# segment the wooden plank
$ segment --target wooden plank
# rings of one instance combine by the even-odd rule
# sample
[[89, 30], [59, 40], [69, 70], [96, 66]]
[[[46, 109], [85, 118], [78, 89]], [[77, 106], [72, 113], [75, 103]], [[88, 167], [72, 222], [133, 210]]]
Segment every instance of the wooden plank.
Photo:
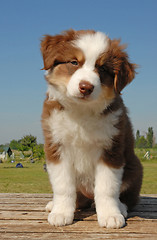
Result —
[[[42, 193], [43, 194], [29, 193], [0, 193], [0, 199], [3, 198], [19, 198], [17, 197], [22, 198], [52, 198], [52, 194]], [[157, 194], [143, 194], [142, 193], [141, 198], [146, 198], [144, 199], [151, 198], [157, 198]]]
[[129, 215], [125, 227], [121, 229], [112, 229], [100, 228], [97, 221], [97, 217], [94, 209], [90, 209], [82, 211], [77, 211], [75, 214], [75, 219], [73, 224], [68, 226], [60, 227], [54, 227], [48, 224], [47, 219], [48, 213], [45, 212], [45, 207], [48, 202], [52, 199], [52, 194], [16, 194], [10, 193], [6, 194], [0, 193], [0, 239], [25, 239], [23, 240], [32, 239], [36, 239], [40, 240], [49, 239], [59, 240], [66, 239], [81, 239], [85, 240], [100, 239], [110, 239], [115, 240], [132, 239], [157, 240], [157, 195], [150, 195], [142, 196], [139, 203]]
[[77, 232], [90, 233], [117, 233], [115, 232], [122, 233], [136, 233], [134, 232], [141, 234], [157, 234], [157, 220], [145, 221], [129, 221], [125, 227], [120, 229], [108, 229], [99, 227], [97, 221], [77, 221], [70, 225], [62, 227], [54, 227], [48, 224], [47, 221], [37, 220], [38, 221], [30, 220], [25, 221], [11, 220], [6, 220], [2, 222], [0, 219], [0, 233], [10, 233], [8, 232], [17, 233], [34, 233], [34, 232], [38, 233], [42, 232], [51, 233], [60, 233], [64, 232], [68, 233], [69, 232], [73, 233]]
[[[23, 202], [25, 203], [4, 203], [0, 204], [0, 211], [45, 211], [45, 207], [47, 202], [41, 203], [39, 204], [29, 203]], [[135, 207], [132, 212], [157, 212], [157, 205], [155, 204], [140, 204]], [[87, 210], [85, 210], [82, 212], [87, 212]], [[94, 212], [94, 209], [93, 210]]]
[[4, 199], [0, 200], [1, 202], [0, 204], [5, 204], [3, 203], [8, 204], [12, 204], [14, 203], [21, 204], [25, 203], [30, 204], [46, 204], [53, 199], [41, 198], [2, 198]]
[[[52, 195], [50, 194], [46, 194], [44, 197], [44, 194], [6, 194], [1, 194], [0, 192], [0, 204], [6, 203], [7, 204], [11, 204], [16, 203], [20, 204], [24, 203], [31, 204], [35, 203], [45, 204], [52, 200]], [[138, 205], [144, 204], [147, 205], [154, 204], [152, 205], [157, 205], [157, 195], [149, 195], [146, 197], [145, 195], [144, 197], [142, 196]]]
[[[25, 201], [27, 202], [19, 201], [11, 201], [13, 202], [6, 201], [2, 203], [0, 203], [0, 211], [3, 210], [3, 211], [8, 210], [12, 211], [19, 210], [30, 210], [35, 211], [35, 209], [38, 210], [42, 209], [41, 210], [45, 211], [45, 208], [48, 202], [49, 201], [43, 201], [35, 202], [34, 200], [31, 202]], [[143, 211], [148, 212], [157, 212], [157, 205], [155, 204], [139, 204], [141, 205], [137, 205], [131, 212], [141, 212]], [[93, 211], [94, 211], [94, 208], [90, 209]], [[88, 210], [83, 210], [86, 211]]]
[[39, 205], [33, 204], [29, 204], [25, 203], [21, 204], [16, 204], [12, 203], [14, 204], [0, 204], [0, 212], [3, 211], [11, 211], [9, 212], [13, 211], [11, 212], [16, 211], [30, 211], [35, 212], [33, 211], [45, 212], [45, 208], [46, 204]]
[[128, 234], [118, 233], [109, 234], [105, 233], [98, 233], [94, 234], [86, 233], [58, 233], [24, 233], [26, 234], [20, 233], [3, 233], [0, 235], [1, 239], [8, 240], [17, 240], [22, 239], [26, 240], [30, 239], [45, 240], [51, 239], [56, 240], [79, 240], [77, 239], [86, 240], [93, 240], [91, 239], [98, 240], [104, 239], [119, 240], [140, 240], [138, 239], [147, 240], [156, 240], [157, 238], [156, 239], [157, 236], [153, 234], [138, 234], [132, 233]]
[[[6, 211], [8, 210], [2, 211], [0, 211], [0, 220], [15, 220], [13, 219], [22, 220], [28, 220], [35, 219], [33, 220], [40, 219], [47, 219], [48, 212], [47, 214], [44, 210], [44, 209], [41, 208], [40, 210], [34, 210], [36, 211], [30, 210], [23, 210], [25, 211], [14, 210], [11, 215], [11, 211]], [[156, 219], [157, 213], [157, 212], [151, 211], [153, 212], [140, 211], [142, 212], [130, 212], [127, 220], [131, 220], [136, 217], [138, 219], [147, 219], [145, 220], [152, 219]], [[76, 212], [75, 215], [75, 220], [94, 221], [98, 220], [94, 211], [82, 211], [80, 212]]]
[[3, 198], [36, 198], [34, 199], [39, 198], [52, 198], [52, 194], [45, 194], [47, 193], [42, 194], [24, 193], [0, 193], [0, 199]]
[[157, 194], [141, 194], [142, 197], [147, 197], [145, 198], [149, 197], [148, 198], [150, 197], [157, 198]]
[[[10, 211], [4, 210], [6, 211], [0, 211], [0, 218], [1, 220], [6, 219], [11, 219], [9, 220], [16, 219], [22, 220], [29, 219], [39, 219], [46, 218], [47, 220], [48, 213], [43, 210], [42, 208], [38, 208], [40, 209], [30, 210], [26, 209]], [[127, 221], [137, 219], [147, 220], [152, 219], [157, 219], [157, 212], [148, 212], [144, 211], [146, 212], [133, 212], [129, 213], [127, 220]], [[83, 221], [81, 220], [88, 221], [96, 221], [97, 219], [96, 213], [94, 212], [76, 212], [74, 218], [76, 220], [78, 220]]]
[[157, 196], [155, 197], [141, 197], [140, 200], [139, 204], [136, 205], [143, 204], [149, 204], [147, 205], [152, 204], [157, 205]]
[[81, 233], [23, 233], [1, 233], [0, 235], [1, 239], [6, 240], [17, 240], [21, 239], [26, 240], [34, 239], [41, 240], [46, 240], [50, 239], [57, 240], [79, 240], [77, 239], [86, 240], [93, 240], [91, 239], [98, 240], [104, 239], [117, 240], [140, 240], [138, 239], [147, 240], [156, 240], [157, 238], [156, 234], [145, 234], [147, 233], [141, 234], [131, 233], [127, 234], [119, 233], [114, 233], [110, 234], [106, 233], [83, 233], [79, 232]]
[[[29, 198], [52, 198], [52, 194], [42, 193], [43, 194], [29, 193], [0, 193], [0, 199], [3, 198], [9, 198], [11, 197], [16, 198], [20, 197], [21, 198], [26, 198], [24, 197]], [[157, 198], [157, 194], [142, 194], [141, 197], [144, 198]]]

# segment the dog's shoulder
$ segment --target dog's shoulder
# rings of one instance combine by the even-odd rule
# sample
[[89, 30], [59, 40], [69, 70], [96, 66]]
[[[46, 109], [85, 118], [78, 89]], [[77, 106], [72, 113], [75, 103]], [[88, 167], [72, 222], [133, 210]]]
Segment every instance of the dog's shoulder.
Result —
[[42, 120], [47, 119], [49, 116], [50, 118], [51, 113], [54, 109], [61, 110], [65, 109], [63, 107], [58, 101], [49, 99], [49, 98], [48, 94], [44, 102], [43, 107], [42, 116]]

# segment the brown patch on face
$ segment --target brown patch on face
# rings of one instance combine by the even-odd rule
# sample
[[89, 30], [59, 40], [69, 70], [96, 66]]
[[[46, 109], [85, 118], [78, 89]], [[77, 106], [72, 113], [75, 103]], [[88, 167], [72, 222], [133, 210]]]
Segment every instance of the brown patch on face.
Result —
[[47, 70], [51, 68], [54, 64], [56, 60], [61, 61], [65, 61], [69, 60], [64, 58], [66, 58], [66, 54], [69, 49], [70, 42], [75, 38], [75, 31], [71, 31], [73, 30], [67, 32], [62, 35], [58, 35], [54, 36], [46, 35], [43, 39], [41, 43], [41, 50], [43, 57], [44, 64], [44, 68], [43, 69]]
[[78, 50], [74, 52], [71, 58], [68, 62], [61, 63], [57, 65], [57, 66], [52, 69], [52, 75], [50, 72], [50, 78], [48, 75], [47, 79], [50, 83], [58, 85], [61, 83], [63, 84], [67, 84], [68, 83], [70, 78], [74, 73], [77, 70], [84, 64], [85, 60], [83, 53], [79, 50]]
[[[123, 88], [134, 79], [135, 73], [136, 64], [129, 63], [129, 59], [127, 53], [123, 50], [127, 47], [124, 45], [120, 45], [120, 40], [109, 40], [109, 47], [107, 52], [103, 53], [97, 61], [96, 65], [99, 70], [100, 75], [102, 79], [103, 80], [101, 80], [103, 84], [108, 84], [112, 85], [117, 93], [120, 93]], [[110, 76], [110, 78], [106, 79], [106, 75]]]
[[58, 85], [56, 86], [62, 85], [66, 86], [68, 83], [71, 77], [77, 69], [78, 70], [84, 64], [85, 60], [85, 58], [81, 50], [78, 49], [73, 47], [72, 44], [69, 43], [69, 50], [67, 49], [68, 50], [67, 53], [64, 51], [65, 56], [62, 56], [58, 54], [58, 56], [56, 56], [56, 60], [55, 60], [53, 65], [49, 71], [49, 72], [46, 77], [45, 77], [48, 82], [54, 85]]
[[43, 69], [47, 70], [54, 66], [57, 62], [67, 62], [71, 61], [76, 58], [77, 58], [78, 61], [81, 62], [82, 56], [80, 58], [80, 50], [73, 46], [72, 41], [76, 39], [79, 35], [84, 34], [90, 32], [94, 32], [92, 31], [80, 31], [68, 30], [70, 31], [65, 31], [63, 34], [54, 36], [46, 35], [41, 42], [41, 50], [43, 57], [44, 64], [44, 68]]
[[95, 71], [99, 76], [101, 84], [102, 90], [102, 92], [100, 98], [105, 98], [106, 100], [110, 100], [115, 98], [115, 92], [113, 84], [114, 82], [114, 78], [113, 73], [109, 72], [109, 71], [104, 65], [102, 66], [98, 64], [100, 64], [99, 59], [98, 59], [96, 63], [96, 66]]
[[46, 77], [46, 80], [51, 84], [56, 86], [63, 85], [61, 86], [66, 86], [68, 83], [70, 79], [69, 70], [67, 68], [67, 64], [61, 64], [57, 66], [53, 69], [53, 71], [49, 73]]
[[49, 118], [53, 110], [54, 109], [63, 110], [63, 107], [56, 101], [49, 101], [47, 96], [46, 100], [44, 101], [42, 117], [41, 123], [42, 121], [42, 125], [45, 141], [44, 149], [45, 151], [47, 161], [53, 162], [55, 163], [59, 163], [60, 157], [59, 149], [60, 145], [58, 144], [54, 144], [53, 141], [51, 131], [47, 121], [48, 121]]

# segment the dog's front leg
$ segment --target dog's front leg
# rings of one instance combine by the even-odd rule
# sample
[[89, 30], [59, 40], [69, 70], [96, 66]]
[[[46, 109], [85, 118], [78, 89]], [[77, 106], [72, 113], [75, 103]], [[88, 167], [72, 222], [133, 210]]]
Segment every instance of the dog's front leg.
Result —
[[120, 206], [122, 204], [119, 199], [120, 188], [122, 179], [123, 169], [124, 168], [115, 169], [117, 168], [112, 168], [108, 166], [101, 160], [100, 160], [96, 168], [95, 183], [95, 200], [97, 215], [98, 220], [99, 224], [101, 227], [114, 228], [120, 228], [124, 226], [125, 225], [125, 221], [124, 217], [121, 213]]
[[53, 194], [53, 203], [51, 212], [49, 213], [48, 220], [51, 225], [57, 226], [61, 226], [65, 225], [72, 224], [74, 216], [74, 213], [76, 205], [76, 191], [74, 174], [72, 170], [72, 167], [68, 161], [61, 161], [58, 163], [52, 163], [48, 162], [47, 167], [51, 184], [52, 184]]

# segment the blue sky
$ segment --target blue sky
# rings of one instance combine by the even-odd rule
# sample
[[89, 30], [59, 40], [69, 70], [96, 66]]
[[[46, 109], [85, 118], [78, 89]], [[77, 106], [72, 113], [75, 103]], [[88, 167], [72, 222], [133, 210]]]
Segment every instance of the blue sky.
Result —
[[9, 142], [13, 139], [19, 139], [28, 133], [37, 136], [38, 142], [43, 142], [42, 132], [40, 122], [42, 106], [47, 86], [43, 76], [45, 72], [40, 70], [43, 66], [40, 50], [40, 40], [43, 34], [57, 34], [64, 30], [71, 28], [78, 30], [81, 29], [92, 29], [104, 32], [111, 38], [121, 38], [123, 43], [128, 43], [128, 51], [131, 61], [140, 65], [138, 70], [138, 74], [133, 82], [123, 90], [123, 98], [127, 107], [129, 108], [130, 115], [135, 131], [139, 129], [143, 135], [147, 130], [149, 126], [152, 126], [157, 136], [157, 46], [157, 0], [81, 0], [77, 1], [67, 0], [62, 0], [58, 1], [54, 0], [0, 0], [0, 144]]

